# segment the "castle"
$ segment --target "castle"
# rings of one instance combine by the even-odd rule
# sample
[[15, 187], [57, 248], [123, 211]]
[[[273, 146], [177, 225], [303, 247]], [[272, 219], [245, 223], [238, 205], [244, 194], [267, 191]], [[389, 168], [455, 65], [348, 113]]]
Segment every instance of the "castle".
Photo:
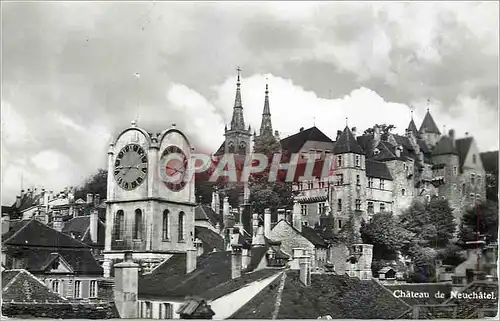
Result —
[[[466, 134], [465, 138], [456, 138], [453, 129], [446, 133], [441, 133], [428, 109], [419, 130], [412, 116], [403, 136], [375, 125], [367, 134], [359, 135], [355, 128], [346, 127], [338, 131], [334, 141], [315, 126], [308, 129], [301, 128], [298, 133], [280, 140], [278, 131], [273, 131], [268, 86], [266, 86], [263, 112], [259, 136], [254, 130], [253, 141], [263, 136], [272, 137], [280, 141], [282, 152], [300, 153], [302, 161], [312, 156], [319, 162], [333, 158], [335, 163], [334, 177], [318, 177], [312, 181], [295, 182], [293, 188], [299, 194], [295, 199], [299, 205], [293, 211], [300, 211], [301, 224], [313, 226], [319, 223], [322, 216], [331, 215], [334, 219], [335, 230], [341, 229], [351, 215], [369, 221], [372, 215], [379, 212], [392, 212], [397, 215], [409, 207], [414, 200], [428, 201], [434, 196], [447, 199], [454, 211], [458, 224], [462, 208], [486, 197], [486, 185], [485, 172], [477, 145], [473, 137]], [[251, 152], [252, 134], [250, 126], [245, 127], [241, 97], [240, 78], [238, 73], [236, 95], [231, 124], [225, 128], [225, 140], [214, 155], [229, 153], [247, 154]], [[249, 191], [246, 187], [240, 204], [247, 204]]]

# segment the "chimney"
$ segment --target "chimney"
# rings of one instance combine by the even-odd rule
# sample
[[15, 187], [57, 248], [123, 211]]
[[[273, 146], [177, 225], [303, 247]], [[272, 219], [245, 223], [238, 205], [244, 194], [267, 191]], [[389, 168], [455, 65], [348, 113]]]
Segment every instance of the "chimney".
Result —
[[193, 246], [194, 247], [190, 247], [187, 249], [186, 258], [186, 274], [188, 274], [195, 270], [197, 266], [197, 257], [198, 249]]
[[20, 207], [21, 203], [21, 196], [16, 196], [16, 200], [15, 207], [18, 208]]
[[300, 268], [300, 259], [303, 257], [308, 255], [307, 253], [307, 249], [303, 248], [292, 248], [292, 258], [290, 266], [290, 269], [295, 270], [299, 270]]
[[338, 141], [342, 133], [342, 131], [341, 130], [337, 130], [336, 141]]
[[10, 230], [10, 216], [7, 214], [2, 216], [2, 235]]
[[253, 241], [252, 242], [252, 246], [264, 246], [265, 244], [264, 228], [263, 226], [259, 226], [257, 229], [257, 233]]
[[92, 204], [93, 202], [93, 194], [91, 193], [87, 193], [87, 204]]
[[246, 270], [250, 265], [251, 261], [251, 250], [247, 248], [243, 248], [242, 251], [242, 270]]
[[395, 151], [395, 156], [399, 158], [400, 156], [401, 158], [401, 146], [396, 146]]
[[257, 235], [259, 224], [258, 214], [254, 213], [252, 216], [252, 233], [254, 237]]
[[232, 244], [231, 259], [231, 271], [232, 279], [235, 279], [240, 277], [241, 276], [242, 264], [242, 246], [239, 244]]
[[20, 197], [23, 198], [25, 195], [25, 190], [23, 189], [22, 188]]
[[100, 205], [100, 196], [99, 194], [95, 194], [94, 197], [94, 206], [97, 207]]
[[279, 141], [280, 139], [279, 131], [277, 130], [276, 129], [274, 135], [276, 140]]
[[448, 135], [452, 143], [453, 147], [456, 147], [455, 140], [455, 133], [453, 129], [450, 129], [448, 133]]
[[133, 262], [132, 257], [132, 252], [128, 250], [125, 254], [125, 260], [122, 262], [114, 265], [114, 278], [115, 282], [114, 291], [114, 302], [121, 318], [126, 319], [139, 318], [137, 301], [138, 289], [138, 283], [139, 265]]
[[310, 256], [304, 256], [299, 259], [300, 270], [300, 279], [304, 286], [310, 286], [311, 282], [311, 273]]
[[351, 131], [354, 137], [355, 138], [356, 138], [357, 132], [357, 128], [356, 127], [352, 127]]
[[377, 124], [375, 127], [374, 125], [373, 140], [373, 148], [377, 147], [379, 144], [381, 140], [381, 135], [380, 128]]
[[301, 205], [298, 201], [294, 199], [293, 211], [292, 215], [293, 225], [294, 228], [301, 232], [302, 230], [302, 222]]
[[265, 237], [269, 238], [270, 237], [271, 227], [271, 210], [268, 208], [266, 208], [264, 212], [264, 233]]
[[96, 209], [92, 209], [90, 212], [90, 223], [89, 230], [92, 243], [97, 243], [98, 239], [98, 212]]
[[299, 133], [300, 132], [304, 131], [304, 127], [302, 127], [299, 129]]
[[230, 216], [230, 208], [229, 204], [228, 197], [225, 197], [223, 201], [223, 214], [224, 218], [226, 218]]
[[63, 223], [62, 218], [59, 214], [55, 214], [57, 215], [53, 217], [53, 229], [55, 229], [57, 231], [61, 232], [63, 227]]
[[217, 203], [217, 193], [215, 188], [214, 187], [212, 194], [212, 198], [211, 207], [213, 211], [217, 214], [220, 214], [217, 211], [217, 206], [218, 208]]
[[277, 222], [280, 222], [282, 220], [286, 220], [286, 216], [285, 209], [278, 209]]
[[194, 242], [195, 247], [197, 251], [197, 256], [201, 256], [204, 252], [203, 245], [202, 241], [198, 238], [196, 238]]

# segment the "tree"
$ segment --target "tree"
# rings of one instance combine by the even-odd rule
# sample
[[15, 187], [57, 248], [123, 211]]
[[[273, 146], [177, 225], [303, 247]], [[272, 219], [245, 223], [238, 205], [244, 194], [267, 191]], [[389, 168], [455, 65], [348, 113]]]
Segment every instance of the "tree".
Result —
[[[394, 125], [390, 124], [391, 125], [383, 124], [377, 124], [374, 126], [378, 126], [380, 129], [380, 133], [385, 135], [390, 134], [392, 130], [396, 129], [396, 127]], [[364, 131], [363, 135], [370, 135], [374, 133], [374, 128], [372, 127], [373, 128], [369, 128]]]
[[434, 197], [426, 204], [416, 201], [402, 214], [400, 218], [402, 227], [415, 235], [415, 240], [419, 246], [437, 248], [445, 247], [453, 239], [456, 226], [454, 219], [453, 210], [449, 205], [447, 200]]
[[361, 231], [361, 236], [364, 243], [373, 244], [373, 260], [396, 260], [400, 251], [408, 252], [408, 249], [413, 242], [413, 234], [400, 226], [399, 220], [392, 213], [382, 212], [373, 215], [371, 223], [362, 224]]
[[[254, 173], [250, 176], [249, 181], [250, 197], [249, 201], [253, 206], [255, 212], [262, 213], [266, 208], [275, 209], [279, 207], [291, 208], [293, 206], [292, 189], [291, 183], [283, 180], [278, 180], [274, 182], [269, 182], [269, 174], [274, 156], [282, 153], [280, 144], [274, 136], [266, 135], [265, 136], [257, 137], [254, 146], [254, 154], [262, 154], [267, 156], [268, 162], [266, 169], [259, 173]], [[286, 161], [285, 157], [281, 157], [281, 161]]]
[[75, 199], [81, 198], [85, 200], [88, 193], [99, 194], [101, 199], [106, 199], [107, 195], [107, 179], [108, 171], [104, 169], [98, 169], [98, 171], [94, 174], [85, 180], [85, 181], [81, 186], [76, 188], [75, 193]]
[[466, 210], [461, 220], [459, 236], [459, 240], [462, 244], [468, 241], [472, 241], [477, 239], [477, 232], [480, 234], [485, 236], [487, 242], [496, 242], [498, 239], [498, 210], [497, 203], [490, 201], [484, 201]]

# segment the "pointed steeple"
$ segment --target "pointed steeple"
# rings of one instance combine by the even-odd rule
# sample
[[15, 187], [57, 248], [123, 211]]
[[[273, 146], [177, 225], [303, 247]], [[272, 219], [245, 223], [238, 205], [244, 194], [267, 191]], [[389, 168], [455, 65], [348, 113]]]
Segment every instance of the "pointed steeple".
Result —
[[413, 134], [414, 135], [416, 136], [418, 132], [416, 125], [413, 119], [413, 111], [411, 111], [411, 119], [409, 124], [407, 130], [411, 131]]
[[237, 86], [234, 106], [233, 108], [233, 112], [231, 124], [231, 130], [236, 130], [245, 131], [245, 124], [243, 114], [243, 109], [241, 97], [240, 82], [240, 72], [241, 70], [238, 66], [237, 71], [238, 73], [237, 78]]
[[265, 97], [263, 112], [262, 117], [260, 130], [260, 134], [261, 136], [266, 135], [272, 136], [273, 135], [273, 131], [271, 117], [269, 102], [269, 95], [268, 84], [266, 84]]
[[429, 109], [427, 109], [427, 112], [425, 116], [419, 131], [419, 133], [423, 133], [425, 128], [425, 132], [427, 133], [431, 133], [440, 135], [441, 134], [439, 130], [430, 113]]

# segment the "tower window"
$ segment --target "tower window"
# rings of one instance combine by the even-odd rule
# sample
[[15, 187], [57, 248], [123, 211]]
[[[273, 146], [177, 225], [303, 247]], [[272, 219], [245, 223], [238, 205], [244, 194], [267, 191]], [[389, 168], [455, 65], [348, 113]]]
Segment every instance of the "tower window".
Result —
[[360, 175], [356, 175], [356, 185], [359, 186], [361, 185], [360, 180]]
[[362, 210], [361, 209], [361, 201], [360, 199], [356, 199], [355, 204], [355, 209], [358, 211]]
[[184, 219], [185, 213], [181, 211], [179, 214], [178, 227], [178, 239], [179, 241], [183, 241], [184, 239]]
[[342, 211], [342, 199], [338, 199], [337, 202], [337, 211], [340, 211], [338, 212]]
[[385, 203], [380, 203], [380, 212], [384, 212], [385, 210]]
[[360, 167], [360, 157], [361, 156], [357, 155], [355, 157], [355, 165], [356, 167]]
[[143, 231], [142, 224], [142, 212], [140, 209], [136, 209], [135, 212], [135, 216], [134, 233], [133, 238], [136, 239], [142, 239], [142, 229]]
[[337, 167], [342, 167], [342, 156], [340, 155], [338, 156], [337, 157]]
[[471, 174], [471, 184], [474, 185], [475, 183], [475, 175], [473, 174]]
[[163, 215], [162, 234], [162, 236], [163, 240], [167, 240], [170, 238], [169, 227], [169, 212], [168, 210], [164, 210]]
[[374, 178], [370, 177], [368, 179], [368, 186], [369, 188], [373, 188], [373, 179]]
[[339, 186], [344, 184], [343, 175], [344, 174], [339, 174], [335, 175], [337, 176], [337, 185], [339, 185]]
[[367, 212], [370, 213], [374, 213], [374, 206], [373, 202], [368, 202], [367, 207]]
[[318, 204], [319, 214], [325, 214], [326, 204], [323, 202], [322, 202]]
[[454, 166], [453, 169], [453, 175], [456, 176], [457, 176], [458, 172], [457, 170], [457, 166]]
[[383, 179], [380, 179], [380, 189], [383, 190], [384, 190], [385, 184], [385, 183]]
[[401, 190], [401, 195], [404, 196], [406, 195], [406, 190], [404, 189]]
[[118, 210], [116, 214], [115, 221], [115, 225], [114, 229], [115, 239], [118, 240], [122, 240], [124, 235], [124, 214], [123, 210]]
[[314, 185], [313, 182], [308, 182], [308, 189], [313, 189]]
[[342, 227], [342, 220], [339, 219], [338, 222], [338, 228], [341, 229]]

